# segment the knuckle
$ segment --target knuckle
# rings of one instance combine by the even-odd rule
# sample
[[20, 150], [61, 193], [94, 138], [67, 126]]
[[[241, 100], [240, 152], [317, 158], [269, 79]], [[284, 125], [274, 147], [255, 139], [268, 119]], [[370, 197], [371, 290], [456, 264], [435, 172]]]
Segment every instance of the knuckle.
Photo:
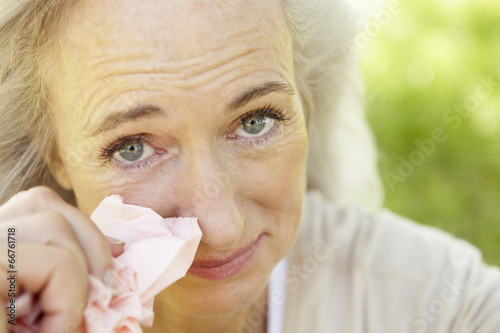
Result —
[[70, 250], [65, 248], [59, 247], [58, 248], [53, 251], [57, 253], [55, 253], [54, 258], [57, 264], [58, 265], [67, 269], [70, 271], [74, 270], [78, 265], [78, 261], [74, 253]]
[[49, 238], [52, 237], [72, 237], [69, 235], [73, 235], [73, 230], [72, 228], [64, 216], [59, 213], [58, 211], [45, 211], [38, 214], [34, 217], [39, 221], [43, 221], [44, 234]]
[[30, 189], [24, 194], [27, 198], [27, 199], [37, 201], [42, 201], [57, 200], [61, 198], [54, 191], [48, 187], [44, 186], [37, 186]]
[[49, 223], [49, 225], [58, 227], [59, 228], [69, 227], [66, 220], [61, 214], [56, 211], [48, 210], [50, 211], [45, 211], [41, 213], [40, 214], [40, 218]]

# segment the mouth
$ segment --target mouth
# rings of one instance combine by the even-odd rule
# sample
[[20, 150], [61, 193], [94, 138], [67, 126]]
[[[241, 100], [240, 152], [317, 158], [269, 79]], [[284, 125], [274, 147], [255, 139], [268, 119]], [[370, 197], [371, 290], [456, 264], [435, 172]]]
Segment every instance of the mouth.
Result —
[[250, 264], [260, 245], [263, 235], [262, 233], [254, 242], [235, 252], [226, 258], [221, 259], [207, 260], [194, 261], [187, 274], [210, 280], [216, 280], [225, 279], [237, 274]]

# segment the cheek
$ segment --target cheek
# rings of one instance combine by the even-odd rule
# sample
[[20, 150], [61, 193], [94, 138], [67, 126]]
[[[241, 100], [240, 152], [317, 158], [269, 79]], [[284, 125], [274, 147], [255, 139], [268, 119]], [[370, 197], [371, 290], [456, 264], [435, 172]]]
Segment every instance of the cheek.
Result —
[[290, 140], [284, 140], [283, 144], [272, 157], [253, 165], [259, 172], [253, 175], [254, 181], [248, 183], [243, 192], [255, 202], [260, 213], [259, 220], [265, 223], [261, 226], [269, 231], [272, 237], [266, 252], [270, 261], [275, 263], [285, 256], [290, 249], [295, 239], [299, 229], [302, 212], [302, 203], [306, 188], [307, 136], [305, 130], [294, 133]]
[[[115, 170], [98, 166], [87, 168], [83, 167], [72, 169], [69, 173], [77, 201], [78, 208], [83, 212], [90, 216], [93, 211], [106, 196], [113, 194], [119, 194], [126, 197], [129, 194], [134, 193], [133, 188], [137, 189], [141, 187], [138, 182], [139, 178], [129, 174], [115, 172]], [[141, 178], [143, 183], [144, 178]]]
[[269, 262], [276, 263], [288, 252], [296, 237], [300, 224], [302, 209], [302, 203], [306, 187], [307, 134], [304, 127], [288, 134], [278, 148], [267, 154], [256, 159], [243, 161], [240, 165], [239, 171], [233, 178], [238, 185], [239, 193], [243, 198], [245, 214], [247, 223], [254, 224], [269, 234], [271, 241], [266, 243], [266, 251]]
[[58, 153], [62, 160], [65, 175], [68, 179], [72, 189], [76, 196], [78, 208], [87, 215], [90, 215], [104, 197], [110, 194], [117, 193], [117, 189], [121, 188], [135, 181], [133, 178], [122, 174], [118, 174], [115, 170], [109, 168], [103, 167], [101, 161], [92, 158], [99, 149], [97, 145], [89, 143], [82, 139], [74, 139], [63, 140], [59, 138]]
[[261, 157], [252, 160], [246, 161], [240, 166], [238, 174], [235, 178], [237, 180], [242, 193], [268, 209], [281, 210], [289, 209], [301, 201], [306, 186], [305, 173], [307, 150], [307, 137], [305, 129], [298, 129], [293, 133], [288, 135], [280, 144], [276, 149]]

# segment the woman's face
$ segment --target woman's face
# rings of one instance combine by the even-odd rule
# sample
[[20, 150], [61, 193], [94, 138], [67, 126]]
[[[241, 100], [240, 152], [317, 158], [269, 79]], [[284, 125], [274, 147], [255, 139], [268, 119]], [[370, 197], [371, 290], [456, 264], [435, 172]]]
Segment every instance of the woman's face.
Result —
[[157, 1], [77, 1], [58, 36], [50, 85], [58, 149], [63, 164], [54, 166], [55, 176], [63, 186], [74, 190], [79, 208], [89, 216], [102, 199], [111, 194], [121, 194], [127, 203], [150, 207], [163, 216], [198, 217], [203, 237], [195, 258], [195, 265], [201, 265], [161, 294], [163, 300], [182, 312], [203, 315], [228, 313], [247, 304], [263, 291], [272, 268], [290, 249], [298, 229], [305, 186], [305, 165], [307, 141], [303, 112], [295, 88], [292, 64], [292, 44], [279, 1], [199, 1], [193, 0]]

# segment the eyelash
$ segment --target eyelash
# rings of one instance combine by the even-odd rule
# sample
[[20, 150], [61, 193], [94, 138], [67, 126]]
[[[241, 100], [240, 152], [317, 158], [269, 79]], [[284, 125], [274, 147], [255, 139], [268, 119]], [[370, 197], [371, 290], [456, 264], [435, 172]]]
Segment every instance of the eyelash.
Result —
[[111, 161], [112, 156], [123, 146], [129, 144], [133, 143], [138, 142], [150, 143], [150, 139], [142, 134], [137, 135], [129, 136], [118, 139], [112, 143], [106, 146], [109, 148], [103, 148], [99, 154], [99, 158], [102, 163], [100, 164], [104, 165]]
[[[117, 140], [101, 150], [99, 157], [102, 165], [108, 164], [111, 160], [113, 156], [119, 149], [125, 145], [137, 142], [151, 143], [151, 139], [143, 134], [124, 137]], [[284, 122], [290, 119], [286, 117], [287, 112], [283, 113], [277, 106], [268, 105], [255, 111], [251, 111], [241, 116], [237, 121], [240, 127], [244, 122], [250, 118], [258, 116], [265, 116], [280, 122]], [[253, 139], [246, 142], [252, 146], [261, 144], [268, 140], [265, 138], [259, 140]], [[142, 166], [142, 163], [141, 164], [125, 166], [124, 167]]]
[[287, 112], [283, 113], [283, 111], [276, 106], [273, 107], [272, 105], [268, 105], [263, 108], [258, 109], [254, 111], [249, 112], [240, 117], [238, 121], [241, 124], [248, 119], [252, 117], [259, 116], [266, 116], [281, 122], [289, 120], [289, 118], [286, 118]]

